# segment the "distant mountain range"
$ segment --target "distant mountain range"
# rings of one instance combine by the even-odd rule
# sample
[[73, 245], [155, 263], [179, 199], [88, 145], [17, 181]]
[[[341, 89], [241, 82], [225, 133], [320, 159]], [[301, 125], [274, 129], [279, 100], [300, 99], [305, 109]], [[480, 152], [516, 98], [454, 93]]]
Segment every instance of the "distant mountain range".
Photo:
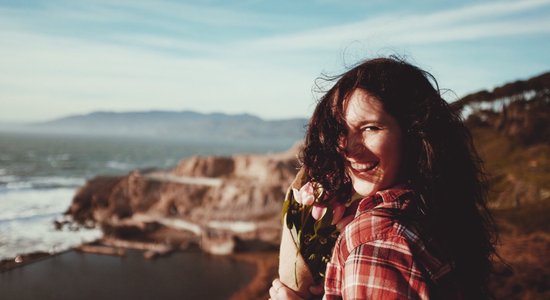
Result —
[[214, 140], [229, 141], [241, 139], [246, 140], [301, 140], [304, 135], [307, 119], [303, 118], [276, 120], [265, 120], [249, 114], [238, 114], [234, 115], [219, 113], [206, 114], [190, 111], [183, 111], [179, 112], [169, 111], [123, 112], [105, 112], [101, 111], [87, 114], [70, 116], [45, 122], [13, 125], [5, 124], [0, 124], [3, 128], [17, 131], [109, 136], [171, 138], [206, 141]]

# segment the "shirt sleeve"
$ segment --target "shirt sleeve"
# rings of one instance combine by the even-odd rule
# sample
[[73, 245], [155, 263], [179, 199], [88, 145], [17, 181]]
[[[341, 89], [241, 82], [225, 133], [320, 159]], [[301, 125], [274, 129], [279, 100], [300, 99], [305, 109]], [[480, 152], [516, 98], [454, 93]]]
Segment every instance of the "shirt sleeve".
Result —
[[387, 239], [374, 241], [359, 245], [351, 251], [346, 259], [343, 267], [340, 271], [341, 285], [341, 290], [343, 299], [428, 299], [428, 291], [426, 281], [414, 261], [410, 250], [406, 242], [400, 236]]

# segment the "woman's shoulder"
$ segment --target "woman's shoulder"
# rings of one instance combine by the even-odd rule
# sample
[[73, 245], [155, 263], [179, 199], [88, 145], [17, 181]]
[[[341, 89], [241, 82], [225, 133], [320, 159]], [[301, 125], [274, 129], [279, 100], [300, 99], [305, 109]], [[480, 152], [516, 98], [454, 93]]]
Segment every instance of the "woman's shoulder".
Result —
[[409, 229], [407, 224], [409, 220], [408, 212], [414, 204], [414, 200], [415, 194], [412, 190], [403, 188], [395, 188], [377, 192], [377, 193], [361, 200], [358, 205], [355, 217], [346, 227], [342, 235], [342, 239], [357, 245], [371, 242], [377, 240], [384, 240], [390, 238], [405, 238], [407, 231], [415, 230], [411, 227]]
[[407, 231], [411, 231], [405, 225], [396, 218], [393, 218], [389, 213], [373, 213], [369, 211], [357, 215], [345, 228], [337, 242], [341, 248], [348, 249], [350, 253], [355, 248], [361, 245], [371, 243], [389, 241], [407, 244]]
[[420, 267], [433, 282], [437, 282], [444, 275], [451, 271], [451, 264], [445, 259], [439, 256], [433, 251], [435, 245], [432, 245], [431, 238], [422, 234], [423, 231], [418, 230], [416, 223], [402, 216], [399, 211], [374, 209], [358, 214], [354, 220], [348, 224], [343, 232], [337, 241], [340, 257], [345, 261], [349, 254], [359, 247], [375, 248], [379, 251], [385, 249], [389, 251], [397, 251], [411, 257]]

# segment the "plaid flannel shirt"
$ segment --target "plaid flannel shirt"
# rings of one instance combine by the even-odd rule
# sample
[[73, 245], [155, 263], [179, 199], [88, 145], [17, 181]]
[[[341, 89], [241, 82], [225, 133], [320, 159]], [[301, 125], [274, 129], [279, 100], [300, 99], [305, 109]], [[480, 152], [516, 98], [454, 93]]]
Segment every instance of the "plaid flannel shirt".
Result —
[[[412, 191], [401, 189], [389, 189], [378, 193], [360, 201], [354, 220], [347, 226], [336, 242], [331, 259], [327, 266], [325, 282], [325, 299], [427, 299], [435, 294], [433, 290], [443, 276], [451, 271], [450, 264], [443, 262], [431, 254], [414, 226], [400, 218], [403, 214], [410, 213], [414, 203]], [[460, 299], [460, 294], [456, 288], [436, 288], [438, 296], [451, 299]], [[451, 283], [450, 287], [457, 287]]]

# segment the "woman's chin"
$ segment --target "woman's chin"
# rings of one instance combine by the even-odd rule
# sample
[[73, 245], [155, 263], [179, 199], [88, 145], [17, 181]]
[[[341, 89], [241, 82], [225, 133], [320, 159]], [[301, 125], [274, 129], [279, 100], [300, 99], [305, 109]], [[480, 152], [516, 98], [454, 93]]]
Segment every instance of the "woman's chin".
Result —
[[355, 192], [360, 195], [364, 197], [367, 197], [373, 195], [378, 192], [386, 189], [391, 188], [396, 184], [386, 184], [383, 182], [377, 182], [375, 183], [368, 181], [355, 178], [353, 179], [352, 180], [352, 185]]
[[372, 195], [376, 193], [378, 190], [375, 184], [370, 183], [366, 182], [359, 182], [355, 181], [357, 182], [353, 182], [353, 188], [355, 192], [363, 197], [367, 197]]

